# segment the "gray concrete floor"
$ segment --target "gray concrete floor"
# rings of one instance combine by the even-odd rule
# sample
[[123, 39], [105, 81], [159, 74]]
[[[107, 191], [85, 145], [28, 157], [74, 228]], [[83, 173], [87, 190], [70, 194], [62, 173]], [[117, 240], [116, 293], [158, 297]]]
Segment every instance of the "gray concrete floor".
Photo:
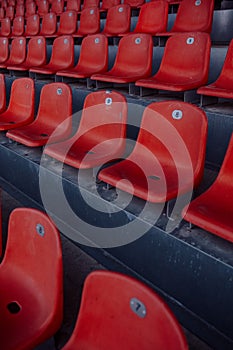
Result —
[[[63, 260], [64, 274], [64, 314], [63, 323], [60, 329], [53, 339], [48, 340], [48, 341], [35, 349], [36, 350], [49, 350], [62, 349], [62, 348], [69, 338], [71, 334], [75, 324], [78, 312], [84, 280], [91, 271], [99, 269], [104, 269], [104, 267], [80, 249], [66, 238], [62, 237]], [[21, 204], [8, 194], [6, 192], [2, 192], [2, 206], [3, 228], [3, 239], [5, 244], [8, 219], [10, 213], [14, 208], [23, 206]], [[184, 330], [187, 338], [190, 350], [210, 350], [212, 349], [195, 336], [186, 330]]]

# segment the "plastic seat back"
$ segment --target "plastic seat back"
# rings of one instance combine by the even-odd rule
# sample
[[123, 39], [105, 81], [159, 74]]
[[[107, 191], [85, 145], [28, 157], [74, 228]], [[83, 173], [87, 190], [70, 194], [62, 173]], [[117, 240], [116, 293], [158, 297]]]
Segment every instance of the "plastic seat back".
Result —
[[28, 17], [26, 23], [25, 36], [31, 37], [32, 36], [38, 35], [40, 28], [40, 20], [39, 15], [35, 14], [35, 15]]
[[147, 34], [142, 34], [138, 33], [136, 34], [130, 34], [124, 37], [120, 40], [116, 57], [113, 68], [111, 70], [112, 75], [125, 75], [126, 77], [131, 75], [147, 77], [151, 74], [152, 64], [152, 52], [153, 44], [151, 36]]
[[183, 83], [183, 87], [187, 83], [187, 89], [189, 89], [189, 85], [194, 83], [196, 87], [203, 85], [207, 82], [209, 68], [211, 43], [209, 35], [206, 33], [181, 33], [173, 36], [169, 38], [166, 44], [163, 56], [159, 70], [155, 76], [160, 81], [169, 82], [175, 84]]
[[135, 8], [139, 7], [144, 4], [145, 0], [124, 0], [123, 3], [126, 4], [130, 5], [130, 7]]
[[85, 0], [83, 1], [82, 12], [84, 9], [96, 7], [99, 8], [99, 6], [100, 0]]
[[134, 32], [140, 33], [157, 34], [155, 33], [166, 31], [168, 18], [168, 3], [165, 1], [159, 0], [157, 1], [153, 1], [146, 3], [141, 7], [139, 15], [137, 24], [134, 30]]
[[211, 32], [213, 16], [214, 6], [214, 0], [183, 0], [180, 4], [178, 10], [175, 22], [171, 32], [193, 32], [197, 31], [210, 33]]
[[11, 20], [13, 20], [14, 16], [14, 7], [12, 6], [8, 6], [6, 9], [5, 13], [5, 17], [7, 17]]
[[16, 6], [16, 10], [15, 15], [16, 17], [21, 16], [25, 17], [24, 16], [25, 8], [23, 4], [20, 4]]
[[24, 65], [28, 67], [28, 68], [33, 67], [39, 67], [45, 64], [46, 64], [46, 41], [44, 37], [40, 36], [41, 37], [35, 37], [30, 39], [28, 44], [28, 48], [27, 55]]
[[51, 12], [53, 12], [58, 15], [59, 14], [61, 14], [63, 12], [64, 8], [64, 0], [54, 0], [53, 2], [52, 0], [51, 8]]
[[4, 74], [0, 74], [0, 113], [4, 112], [6, 108], [6, 93], [5, 78]]
[[50, 13], [44, 15], [44, 16], [42, 20], [40, 35], [47, 36], [47, 35], [51, 35], [55, 34], [55, 33], [57, 29], [57, 17], [55, 13], [50, 12]]
[[7, 61], [9, 53], [9, 45], [8, 38], [0, 37], [0, 64], [1, 64]]
[[19, 17], [15, 17], [13, 21], [12, 34], [12, 36], [22, 36], [24, 33], [24, 17], [20, 16]]
[[110, 8], [109, 9], [107, 13], [106, 23], [104, 28], [103, 33], [109, 35], [116, 35], [125, 33], [129, 32], [130, 28], [131, 14], [131, 9], [129, 5], [125, 4], [121, 4]]
[[49, 2], [46, 0], [40, 0], [42, 1], [38, 1], [37, 5], [38, 9], [37, 11], [38, 15], [42, 17], [49, 12]]
[[76, 11], [76, 12], [80, 11], [81, 5], [81, 0], [67, 0], [66, 11]]
[[11, 22], [9, 18], [7, 17], [5, 17], [5, 18], [1, 20], [1, 24], [0, 33], [1, 36], [6, 37], [10, 36], [11, 32]]
[[[7, 293], [2, 293], [1, 300], [1, 306], [5, 308], [1, 316], [1, 346], [5, 349], [32, 349], [52, 336], [58, 329], [61, 323], [63, 312], [63, 289], [62, 284], [63, 278], [62, 255], [60, 237], [56, 228], [47, 215], [35, 209], [29, 208], [17, 208], [11, 214], [9, 219], [7, 245], [5, 255], [0, 268], [0, 272], [1, 286], [10, 289]], [[11, 274], [9, 279], [7, 273]], [[16, 310], [11, 312], [11, 309]]]
[[17, 37], [12, 40], [10, 54], [9, 58], [6, 63], [8, 67], [8, 65], [18, 65], [24, 62], [26, 57], [26, 41], [25, 37]]
[[31, 16], [35, 14], [36, 14], [36, 4], [33, 2], [28, 3], [26, 5], [26, 9], [25, 16], [26, 18]]
[[102, 3], [101, 10], [107, 10], [112, 7], [116, 6], [120, 4], [120, 0], [103, 0]]
[[60, 36], [55, 39], [53, 44], [51, 57], [50, 60], [49, 65], [52, 69], [52, 66], [57, 66], [65, 69], [70, 67], [73, 66], [74, 62], [74, 42], [72, 37], [70, 36]]
[[[94, 348], [104, 350], [110, 349], [113, 350], [119, 349], [126, 350], [138, 349], [145, 350], [158, 349], [181, 350], [187, 350], [188, 348], [186, 341], [181, 328], [177, 320], [163, 300], [153, 291], [148, 287], [140, 282], [128, 276], [108, 271], [95, 271], [90, 274], [85, 281], [82, 296], [81, 305], [76, 325], [70, 340], [64, 347], [63, 350]], [[105, 332], [106, 328], [109, 332]]]
[[63, 12], [60, 16], [60, 21], [59, 28], [57, 34], [58, 35], [62, 35], [66, 34], [67, 35], [71, 35], [76, 32], [77, 22], [77, 13], [74, 11], [65, 11], [67, 12]]
[[[29, 122], [33, 120], [34, 116], [34, 107], [35, 103], [34, 100], [35, 96], [34, 85], [34, 81], [30, 78], [21, 78], [13, 81], [11, 88], [9, 104], [5, 113], [9, 114], [13, 117], [12, 124], [16, 124], [17, 121], [24, 121]], [[1, 121], [1, 115], [0, 117], [0, 123]]]
[[5, 16], [5, 12], [3, 8], [1, 6], [0, 11], [0, 20], [2, 20]]
[[96, 7], [92, 7], [94, 8], [87, 8], [83, 10], [82, 11], [80, 17], [80, 22], [77, 34], [82, 36], [99, 33], [100, 29], [100, 20], [99, 9]]

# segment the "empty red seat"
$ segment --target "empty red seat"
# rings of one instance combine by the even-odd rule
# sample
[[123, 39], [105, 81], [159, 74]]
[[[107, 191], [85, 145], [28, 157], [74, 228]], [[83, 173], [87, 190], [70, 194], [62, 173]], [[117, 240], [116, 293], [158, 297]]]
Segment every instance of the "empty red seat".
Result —
[[214, 7], [214, 0], [184, 0], [180, 2], [178, 10], [174, 24], [172, 28], [169, 32], [159, 33], [158, 35], [164, 34], [165, 35], [170, 35], [174, 34], [178, 32], [205, 32], [210, 33], [212, 28], [212, 24]]
[[25, 16], [26, 18], [31, 16], [35, 14], [36, 12], [36, 4], [33, 2], [29, 2], [31, 3], [27, 3], [26, 6]]
[[75, 33], [77, 28], [77, 13], [74, 11], [65, 11], [67, 12], [63, 12], [60, 16], [60, 19], [59, 26], [58, 30], [56, 34], [57, 36], [62, 35], [71, 35]]
[[136, 33], [147, 33], [153, 35], [157, 34], [158, 32], [165, 31], [167, 27], [168, 15], [168, 4], [166, 1], [160, 0], [156, 0], [158, 1], [154, 1], [148, 2], [142, 5], [139, 14], [137, 23], [135, 28], [133, 32]]
[[22, 36], [24, 33], [24, 17], [20, 16], [19, 17], [15, 17], [13, 21], [12, 32], [12, 37]]
[[192, 201], [183, 211], [184, 218], [189, 222], [202, 228], [231, 242], [233, 242], [233, 233], [232, 229], [233, 225], [233, 213], [232, 204], [233, 188], [232, 181], [233, 167], [232, 163], [233, 151], [233, 136], [232, 136], [222, 165], [219, 173], [215, 181], [208, 190]]
[[5, 12], [3, 8], [1, 6], [0, 11], [0, 19], [1, 21], [4, 17], [5, 19]]
[[36, 67], [30, 69], [30, 72], [33, 72], [39, 74], [43, 74], [52, 75], [57, 73], [58, 71], [67, 69], [74, 66], [74, 45], [73, 38], [70, 36], [60, 36], [55, 39], [53, 44], [51, 57], [49, 63], [45, 65], [38, 68]]
[[108, 36], [117, 36], [121, 34], [129, 32], [130, 28], [131, 14], [131, 9], [129, 5], [125, 4], [121, 4], [110, 8], [108, 9], [105, 26], [102, 33]]
[[72, 36], [76, 37], [82, 37], [88, 35], [99, 33], [100, 29], [100, 19], [99, 10], [96, 6], [92, 8], [87, 8], [83, 10], [82, 11], [80, 17], [79, 27], [77, 32]]
[[3, 63], [0, 64], [0, 68], [6, 68], [9, 66], [22, 64], [25, 60], [26, 56], [26, 41], [25, 37], [17, 37], [13, 39], [11, 45], [10, 54], [8, 60]]
[[8, 6], [5, 11], [5, 17], [7, 17], [11, 20], [13, 20], [14, 16], [14, 11], [15, 13], [14, 8], [13, 6]]
[[123, 3], [126, 4], [130, 5], [131, 8], [135, 8], [139, 7], [144, 4], [145, 0], [123, 0]]
[[108, 11], [109, 8], [110, 10], [110, 8], [118, 5], [122, 2], [119, 0], [103, 0], [102, 3], [100, 10], [101, 11]]
[[81, 0], [67, 0], [66, 9], [66, 11], [74, 11], [79, 12], [81, 7]]
[[35, 105], [34, 98], [35, 93], [34, 90], [34, 81], [29, 78], [21, 78], [13, 81], [11, 89], [10, 99], [9, 104], [5, 112], [0, 114], [0, 130], [2, 131], [7, 130], [30, 123], [34, 117], [34, 103]]
[[43, 86], [40, 97], [40, 101], [37, 115], [34, 121], [23, 127], [18, 128], [11, 132], [7, 132], [7, 137], [25, 145], [31, 147], [36, 147], [45, 145], [47, 143], [57, 142], [63, 140], [69, 136], [71, 132], [72, 124], [71, 116], [72, 114], [72, 92], [69, 86], [63, 83], [52, 83]]
[[64, 0], [53, 0], [51, 4], [51, 12], [52, 12], [58, 15], [62, 13], [64, 9]]
[[37, 5], [38, 9], [37, 10], [37, 14], [42, 17], [49, 12], [49, 2], [46, 0], [40, 0], [42, 1], [38, 1]]
[[228, 98], [232, 99], [233, 97], [233, 76], [232, 78], [233, 66], [232, 62], [233, 56], [233, 40], [232, 40], [229, 46], [225, 60], [220, 74], [216, 81], [206, 86], [201, 87], [196, 91], [200, 94], [209, 96], [213, 96], [219, 98]]
[[150, 350], [154, 349], [163, 350], [188, 350], [188, 346], [182, 330], [178, 322], [173, 314], [163, 300], [151, 289], [139, 281], [128, 276], [114, 272], [106, 271], [93, 271], [87, 278], [84, 284], [80, 309], [75, 327], [72, 336], [61, 350], [71, 350], [75, 349], [80, 350], [88, 349], [115, 350], [127, 350], [131, 349]]
[[19, 4], [21, 5], [17, 5], [15, 11], [15, 15], [16, 17], [20, 16], [24, 16], [25, 10], [25, 8], [23, 4]]
[[31, 68], [34, 67], [38, 67], [42, 66], [46, 64], [46, 41], [44, 37], [34, 37], [29, 40], [28, 45], [26, 60], [22, 63], [18, 65], [7, 66], [9, 70], [20, 71], [27, 71]]
[[57, 27], [57, 18], [56, 14], [51, 12], [51, 13], [46, 14], [43, 16], [40, 33], [38, 33], [42, 36], [52, 36], [56, 33]]
[[207, 119], [205, 113], [200, 109], [194, 105], [178, 101], [165, 101], [150, 104], [144, 111], [138, 137], [134, 148], [132, 152], [125, 160], [104, 169], [98, 175], [99, 179], [122, 190], [130, 193], [147, 201], [156, 203], [168, 201], [190, 191], [199, 184], [203, 174], [207, 134]]
[[100, 74], [94, 74], [91, 79], [99, 81], [114, 83], [122, 83], [126, 84], [132, 82], [134, 82], [139, 79], [150, 76], [152, 67], [152, 54], [153, 44], [151, 35], [138, 33], [136, 34], [130, 34], [124, 37], [120, 40], [117, 53], [113, 67], [108, 72]]
[[0, 37], [0, 65], [5, 63], [7, 61], [9, 53], [9, 45], [8, 38], [2, 37]]
[[1, 20], [0, 35], [0, 36], [5, 37], [9, 37], [11, 33], [11, 22], [9, 18], [7, 17], [5, 17], [5, 18]]
[[106, 37], [102, 34], [98, 34], [94, 35], [90, 35], [84, 38], [81, 45], [80, 53], [78, 62], [76, 66], [67, 70], [57, 72], [57, 76], [69, 77], [78, 79], [82, 79], [90, 77], [93, 73], [101, 73], [107, 71], [108, 65], [108, 42]]
[[79, 127], [74, 136], [67, 140], [56, 144], [48, 145], [43, 152], [48, 155], [76, 168], [91, 168], [102, 164], [122, 155], [125, 147], [126, 122], [127, 116], [127, 104], [124, 96], [116, 92], [103, 91], [99, 91], [88, 94], [85, 100]]
[[35, 36], [38, 35], [40, 28], [40, 19], [38, 13], [27, 18], [26, 23], [26, 27], [24, 35], [27, 37]]
[[9, 221], [7, 243], [5, 255], [0, 267], [1, 300], [0, 301], [1, 314], [0, 323], [1, 345], [2, 349], [14, 350], [18, 349], [32, 349], [54, 335], [61, 324], [63, 313], [63, 289], [62, 254], [60, 239], [59, 234], [55, 226], [45, 214], [35, 209], [27, 208], [17, 208], [11, 213]]
[[[5, 112], [6, 106], [6, 93], [5, 78], [4, 74], [0, 74], [0, 112], [1, 114], [4, 110]], [[1, 204], [0, 206], [1, 208]]]
[[89, 8], [91, 8], [95, 7], [99, 8], [99, 6], [100, 0], [83, 0], [82, 10]]
[[203, 85], [207, 82], [208, 76], [210, 57], [211, 41], [208, 33], [183, 33], [170, 37], [167, 41], [161, 63], [158, 72], [150, 78], [138, 80], [136, 83], [137, 86], [160, 90], [179, 91], [193, 90]]

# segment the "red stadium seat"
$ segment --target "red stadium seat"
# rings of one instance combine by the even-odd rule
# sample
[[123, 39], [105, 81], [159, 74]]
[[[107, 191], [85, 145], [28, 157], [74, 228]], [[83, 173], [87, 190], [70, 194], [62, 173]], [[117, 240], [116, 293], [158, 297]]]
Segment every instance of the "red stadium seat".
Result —
[[110, 8], [108, 9], [105, 26], [102, 33], [106, 35], [107, 36], [117, 36], [121, 34], [128, 33], [130, 30], [131, 13], [131, 9], [129, 5], [125, 4], [121, 4]]
[[[150, 78], [138, 80], [135, 85], [146, 88], [179, 92], [183, 92], [196, 89], [207, 82], [208, 76], [210, 57], [211, 41], [208, 33], [183, 33], [182, 34], [178, 34], [169, 38], [166, 44], [163, 57], [158, 72]], [[141, 95], [143, 95], [143, 89], [141, 89]]]
[[11, 36], [14, 37], [22, 36], [24, 33], [24, 17], [20, 16], [19, 17], [15, 17], [13, 21], [12, 31]]
[[67, 12], [63, 12], [60, 16], [60, 19], [59, 26], [58, 30], [56, 34], [57, 36], [64, 35], [71, 35], [75, 33], [77, 28], [77, 13], [74, 11], [65, 11]]
[[77, 32], [72, 36], [74, 37], [82, 37], [88, 35], [99, 33], [100, 29], [100, 20], [99, 9], [96, 7], [92, 7], [94, 8], [89, 8], [82, 10], [80, 17], [79, 27]]
[[90, 8], [96, 7], [99, 8], [100, 0], [83, 0], [82, 11], [85, 9]]
[[144, 4], [145, 0], [123, 0], [123, 3], [126, 4], [130, 5], [131, 8], [137, 8]]
[[124, 96], [116, 92], [102, 91], [90, 93], [86, 98], [79, 127], [77, 131], [73, 137], [60, 143], [50, 145], [45, 148], [44, 153], [58, 160], [74, 167], [83, 169], [90, 168], [100, 165], [115, 158], [122, 156], [125, 148], [126, 125], [127, 113], [127, 104]]
[[38, 9], [37, 10], [37, 14], [41, 17], [42, 17], [49, 12], [49, 2], [46, 0], [40, 0], [42, 1], [38, 1], [37, 5]]
[[15, 13], [15, 17], [22, 16], [24, 17], [25, 9], [24, 5], [22, 4], [18, 5], [16, 7]]
[[105, 11], [107, 11], [112, 7], [119, 5], [122, 2], [119, 0], [103, 0], [102, 3], [100, 10], [100, 12]]
[[2, 8], [6, 9], [8, 5], [7, 1], [6, 0], [2, 0], [1, 5]]
[[[200, 94], [214, 97], [218, 99], [219, 98], [228, 98], [232, 99], [233, 97], [233, 79], [232, 74], [233, 70], [233, 66], [232, 62], [233, 58], [233, 40], [232, 40], [229, 46], [223, 67], [222, 68], [221, 73], [216, 81], [209, 85], [202, 87], [200, 87], [197, 91], [198, 94]], [[201, 102], [202, 106], [203, 104], [207, 104], [207, 100], [209, 102], [211, 103], [212, 99], [206, 99], [206, 102], [204, 97], [202, 96]]]
[[53, 44], [51, 57], [49, 63], [39, 68], [35, 67], [31, 69], [30, 68], [30, 72], [33, 72], [37, 74], [41, 74], [52, 75], [57, 73], [58, 71], [67, 69], [74, 66], [74, 45], [73, 38], [70, 36], [60, 36], [55, 39]]
[[54, 14], [59, 15], [63, 12], [64, 8], [64, 0], [53, 0], [51, 6], [51, 12], [56, 13]]
[[14, 18], [14, 13], [15, 11], [13, 6], [8, 6], [6, 9], [5, 13], [5, 17], [7, 17], [11, 20], [15, 19]]
[[[152, 37], [147, 34], [131, 34], [124, 37], [120, 40], [117, 53], [114, 64], [111, 70], [105, 73], [99, 74], [94, 74], [91, 79], [98, 81], [113, 83], [127, 84], [135, 81], [141, 78], [145, 78], [150, 76], [152, 67], [152, 52], [153, 46]], [[97, 87], [102, 85], [97, 83]]]
[[5, 63], [7, 61], [9, 53], [9, 45], [8, 38], [2, 37], [0, 37], [0, 65]]
[[210, 33], [212, 28], [212, 24], [214, 7], [214, 0], [184, 0], [180, 2], [180, 3], [176, 17], [175, 22], [172, 28], [169, 32], [160, 33], [157, 35], [172, 35], [178, 32], [205, 32]]
[[108, 65], [108, 42], [106, 37], [102, 34], [98, 34], [94, 35], [91, 35], [84, 38], [82, 42], [80, 52], [79, 59], [77, 65], [73, 68], [68, 69], [70, 70], [58, 71], [57, 76], [67, 77], [79, 79], [89, 78], [92, 74], [97, 73], [101, 73], [107, 71]]
[[0, 19], [1, 21], [4, 17], [5, 19], [5, 12], [3, 8], [0, 8]]
[[5, 79], [4, 74], [0, 74], [0, 113], [4, 112], [6, 108], [6, 92]]
[[34, 37], [29, 40], [27, 53], [26, 60], [22, 63], [19, 65], [12, 66], [8, 66], [9, 71], [10, 70], [17, 71], [27, 71], [31, 68], [34, 67], [38, 67], [42, 66], [46, 64], [46, 41], [44, 37]]
[[36, 14], [36, 4], [33, 2], [28, 3], [26, 5], [26, 9], [25, 16], [26, 18], [31, 16], [35, 14]]
[[2, 131], [7, 130], [30, 123], [34, 117], [34, 103], [35, 105], [34, 98], [35, 93], [34, 90], [34, 83], [32, 79], [28, 78], [21, 78], [13, 81], [11, 89], [10, 99], [9, 104], [5, 112], [0, 114], [0, 130]]
[[[127, 350], [131, 349], [150, 350], [154, 349], [163, 350], [188, 350], [188, 346], [185, 337], [179, 324], [175, 317], [163, 300], [151, 289], [139, 281], [128, 276], [114, 272], [106, 271], [93, 271], [87, 278], [84, 284], [80, 309], [76, 325], [69, 341], [65, 345], [61, 350], [71, 350], [75, 349], [80, 350], [88, 349], [115, 350]], [[104, 331], [108, 328], [108, 332]]]
[[138, 18], [137, 24], [133, 32], [136, 33], [147, 33], [152, 35], [156, 35], [158, 32], [165, 31], [167, 27], [168, 15], [168, 4], [166, 1], [160, 0], [156, 0], [158, 1], [153, 1], [145, 3], [141, 8], [140, 11]]
[[43, 16], [40, 33], [38, 33], [42, 36], [46, 36], [44, 37], [50, 36], [54, 36], [55, 32], [56, 34], [57, 26], [57, 18], [56, 14], [51, 12]]
[[72, 121], [70, 116], [72, 115], [72, 91], [68, 85], [61, 83], [51, 83], [43, 86], [40, 97], [40, 101], [36, 118], [31, 124], [18, 128], [11, 132], [7, 132], [7, 137], [25, 145], [31, 147], [36, 147], [45, 145], [47, 143], [57, 142], [65, 139], [70, 135], [72, 126]]
[[150, 104], [145, 110], [143, 116], [138, 137], [134, 148], [131, 154], [124, 160], [112, 166], [106, 168], [101, 171], [98, 176], [100, 180], [147, 201], [157, 203], [163, 203], [185, 193], [192, 191], [193, 187], [197, 186], [202, 178], [204, 167], [205, 152], [207, 135], [207, 119], [204, 111], [193, 105], [184, 102], [176, 101], [164, 101]]
[[79, 12], [81, 7], [81, 0], [67, 0], [66, 11], [74, 11]]
[[0, 323], [1, 341], [1, 345], [2, 349], [14, 350], [18, 349], [33, 349], [40, 344], [52, 336], [57, 331], [61, 324], [63, 313], [63, 281], [62, 252], [59, 234], [55, 226], [45, 214], [35, 209], [27, 208], [17, 208], [11, 213], [9, 221], [7, 245], [5, 255], [0, 267], [1, 301], [0, 299], [1, 315]]
[[26, 27], [24, 35], [27, 37], [30, 37], [38, 35], [40, 28], [40, 19], [38, 13], [27, 18], [26, 23]]
[[0, 68], [6, 68], [9, 66], [22, 64], [25, 60], [26, 56], [26, 41], [25, 37], [17, 37], [12, 40], [10, 54], [8, 60], [1, 64], [0, 63]]
[[5, 17], [5, 18], [1, 20], [0, 35], [2, 37], [9, 37], [11, 33], [11, 22], [9, 18], [7, 17]]
[[210, 188], [208, 190], [192, 201], [190, 205], [183, 210], [183, 216], [187, 221], [204, 229], [233, 243], [233, 234], [232, 230], [233, 224], [233, 214], [232, 203], [233, 189], [232, 180], [233, 166], [232, 162], [233, 152], [233, 136], [232, 136], [221, 168], [217, 178]]

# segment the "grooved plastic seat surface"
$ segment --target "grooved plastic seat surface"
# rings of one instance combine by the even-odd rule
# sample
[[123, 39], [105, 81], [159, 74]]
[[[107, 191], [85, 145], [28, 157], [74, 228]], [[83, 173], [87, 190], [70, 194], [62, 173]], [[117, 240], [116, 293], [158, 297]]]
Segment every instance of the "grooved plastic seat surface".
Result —
[[38, 1], [37, 4], [38, 9], [37, 10], [38, 15], [42, 17], [49, 12], [49, 2], [46, 0], [40, 0], [42, 1]]
[[60, 70], [63, 70], [74, 66], [74, 42], [72, 37], [70, 36], [60, 36], [55, 39], [53, 44], [51, 57], [49, 63], [43, 66], [38, 68], [35, 67], [29, 70], [32, 72], [42, 74], [54, 74]]
[[100, 17], [99, 10], [96, 6], [91, 8], [87, 8], [82, 10], [81, 12], [78, 30], [77, 32], [72, 35], [75, 37], [82, 37], [88, 35], [99, 33], [100, 29]]
[[59, 76], [63, 76], [75, 78], [80, 78], [80, 79], [89, 77], [95, 73], [101, 73], [106, 71], [108, 67], [108, 43], [107, 39], [104, 35], [100, 34], [91, 35], [84, 38], [82, 42], [80, 52], [79, 59], [77, 64], [74, 68], [70, 68], [69, 70], [60, 71], [56, 74]]
[[107, 13], [106, 21], [104, 29], [102, 33], [108, 36], [117, 36], [121, 34], [129, 32], [130, 28], [131, 14], [131, 9], [129, 5], [127, 4], [121, 4], [110, 8], [109, 9]]
[[210, 188], [190, 203], [190, 205], [183, 210], [184, 219], [204, 229], [233, 243], [233, 233], [232, 229], [233, 225], [233, 211], [232, 206], [233, 186], [232, 182], [233, 166], [232, 162], [233, 152], [233, 135], [231, 137], [225, 157], [217, 178]]
[[11, 33], [11, 22], [9, 18], [7, 17], [5, 17], [5, 18], [1, 20], [0, 35], [2, 37], [9, 37]]
[[122, 155], [125, 147], [126, 122], [127, 116], [127, 105], [125, 97], [119, 93], [106, 91], [98, 91], [88, 95], [85, 100], [80, 123], [77, 132], [69, 139], [63, 142], [47, 146], [43, 152], [48, 155], [76, 168], [91, 168], [106, 162]]
[[13, 39], [11, 43], [11, 47], [10, 54], [8, 60], [1, 64], [0, 63], [0, 68], [5, 68], [9, 66], [22, 64], [25, 60], [26, 56], [26, 41], [25, 37], [17, 37]]
[[31, 16], [35, 14], [36, 14], [36, 4], [34, 2], [30, 2], [26, 4], [26, 9], [25, 16], [26, 18]]
[[12, 6], [8, 6], [5, 11], [5, 17], [9, 18], [11, 20], [15, 19], [14, 18], [14, 7]]
[[41, 36], [42, 37], [37, 36], [39, 37], [34, 37], [29, 40], [28, 45], [26, 60], [21, 64], [16, 66], [8, 66], [8, 69], [11, 70], [26, 71], [33, 67], [39, 67], [46, 64], [46, 40], [45, 38]]
[[12, 31], [11, 36], [12, 34], [12, 37], [18, 36], [22, 36], [24, 33], [24, 17], [20, 16], [19, 17], [15, 17], [13, 21]]
[[30, 123], [34, 117], [34, 100], [35, 96], [34, 87], [34, 81], [29, 78], [21, 78], [13, 81], [11, 89], [10, 98], [9, 104], [5, 112], [0, 114], [0, 131], [7, 130]]
[[55, 13], [50, 12], [50, 13], [44, 15], [42, 19], [41, 29], [39, 34], [43, 36], [48, 36], [53, 35], [56, 33], [57, 27], [57, 17]]
[[178, 32], [203, 32], [210, 33], [212, 28], [213, 15], [214, 7], [214, 0], [184, 0], [180, 2], [175, 21], [172, 28], [169, 32], [161, 33], [157, 35], [165, 34], [163, 35], [170, 35], [174, 34]]
[[59, 234], [55, 226], [45, 214], [35, 209], [25, 208], [17, 208], [11, 213], [8, 228], [8, 234], [6, 250], [4, 258], [0, 266], [0, 274], [1, 296], [0, 304], [1, 312], [0, 325], [1, 345], [2, 349], [13, 350], [18, 350], [33, 349], [38, 345], [54, 335], [60, 326], [62, 320], [63, 310], [63, 289], [62, 254]]
[[24, 35], [27, 37], [35, 36], [38, 35], [40, 28], [40, 19], [38, 13], [27, 18], [26, 23], [26, 27]]
[[114, 64], [111, 70], [105, 73], [99, 74], [94, 74], [91, 78], [94, 80], [109, 82], [122, 83], [126, 83], [133, 82], [141, 78], [145, 78], [150, 76], [152, 67], [152, 55], [153, 43], [151, 35], [138, 33], [136, 34], [130, 34], [124, 37], [120, 40], [117, 53]]
[[136, 83], [137, 86], [145, 87], [155, 89], [175, 91], [182, 91], [195, 89], [207, 83], [209, 67], [211, 43], [209, 35], [206, 33], [196, 33], [186, 33], [178, 34], [169, 38], [166, 44], [162, 60], [158, 72], [153, 76], [147, 79], [138, 80]]
[[136, 33], [147, 33], [153, 35], [154, 35], [159, 32], [164, 31], [165, 31], [167, 27], [168, 17], [168, 4], [166, 1], [160, 0], [156, 0], [158, 1], [153, 1], [146, 3], [142, 5], [139, 14], [137, 24], [133, 32]]
[[175, 317], [163, 300], [153, 291], [148, 287], [137, 280], [125, 275], [114, 272], [106, 271], [96, 271], [89, 274], [85, 281], [83, 290], [80, 310], [74, 331], [69, 341], [62, 349], [67, 350], [101, 349], [102, 350], [131, 350], [135, 349], [148, 350], [152, 349], [187, 350], [188, 348], [183, 332]]
[[50, 143], [62, 140], [68, 137], [71, 132], [72, 123], [71, 119], [72, 111], [72, 93], [70, 88], [68, 85], [61, 83], [52, 83], [43, 86], [40, 97], [40, 101], [36, 118], [29, 125], [19, 128], [18, 128], [11, 132], [7, 132], [6, 136], [18, 142], [30, 147], [36, 147], [44, 145], [48, 142]]
[[233, 40], [232, 40], [229, 46], [225, 60], [220, 74], [216, 81], [206, 86], [200, 87], [197, 91], [197, 93], [210, 96], [213, 96], [225, 98], [233, 98], [233, 79], [232, 75], [233, 71], [233, 65], [232, 61], [233, 57]]
[[15, 14], [16, 18], [18, 16], [23, 16], [24, 18], [25, 8], [23, 4], [18, 4], [16, 7]]
[[71, 35], [75, 33], [76, 32], [77, 22], [77, 13], [74, 11], [65, 11], [67, 12], [63, 12], [60, 16], [60, 21], [58, 30], [56, 34], [57, 36], [62, 35]]
[[184, 102], [174, 101], [151, 103], [144, 111], [138, 137], [134, 148], [131, 154], [124, 160], [116, 164], [101, 170], [98, 176], [101, 180], [120, 189], [150, 202], [166, 202], [180, 195], [190, 191], [199, 184], [203, 174], [207, 133], [207, 119], [204, 111], [193, 105]]

